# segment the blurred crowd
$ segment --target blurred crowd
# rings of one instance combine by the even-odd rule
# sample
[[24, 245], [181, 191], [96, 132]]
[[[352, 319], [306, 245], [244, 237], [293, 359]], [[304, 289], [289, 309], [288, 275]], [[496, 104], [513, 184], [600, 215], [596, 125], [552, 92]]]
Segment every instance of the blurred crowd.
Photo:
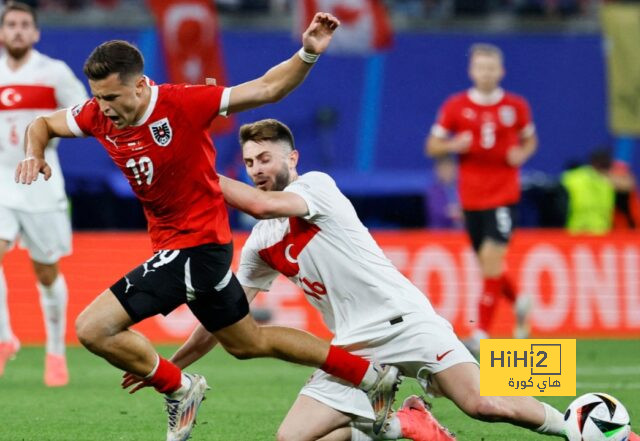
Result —
[[[460, 16], [480, 16], [498, 13], [504, 13], [524, 16], [557, 17], [586, 16], [595, 14], [596, 8], [600, 0], [384, 0], [391, 14], [430, 18], [444, 18]], [[146, 0], [28, 0], [25, 2], [45, 11], [76, 10], [90, 8], [115, 9], [122, 7], [132, 6], [143, 7]], [[295, 0], [214, 0], [220, 12], [268, 12], [279, 13], [291, 11]]]

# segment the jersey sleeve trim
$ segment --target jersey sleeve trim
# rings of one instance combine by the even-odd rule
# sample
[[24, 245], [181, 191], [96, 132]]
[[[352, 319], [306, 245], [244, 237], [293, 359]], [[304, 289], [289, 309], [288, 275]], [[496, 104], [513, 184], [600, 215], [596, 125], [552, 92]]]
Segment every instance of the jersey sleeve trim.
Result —
[[86, 137], [86, 135], [80, 128], [76, 121], [74, 116], [73, 115], [72, 108], [67, 108], [66, 111], [66, 119], [67, 125], [70, 131], [77, 137]]
[[535, 126], [533, 123], [529, 123], [521, 130], [520, 135], [525, 138], [529, 137], [535, 134], [536, 132]]
[[221, 99], [220, 104], [219, 115], [224, 117], [228, 116], [228, 109], [230, 101], [230, 96], [232, 88], [224, 88]]
[[431, 134], [436, 137], [439, 138], [446, 138], [449, 136], [450, 132], [445, 128], [439, 124], [434, 124], [431, 129]]

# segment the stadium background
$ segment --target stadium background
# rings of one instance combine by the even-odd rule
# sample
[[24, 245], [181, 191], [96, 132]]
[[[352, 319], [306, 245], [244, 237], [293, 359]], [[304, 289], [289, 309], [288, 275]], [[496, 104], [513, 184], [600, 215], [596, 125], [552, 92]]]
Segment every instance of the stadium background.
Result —
[[[599, 145], [613, 145], [618, 158], [627, 161], [637, 176], [640, 172], [634, 137], [610, 130], [605, 41], [601, 32], [598, 2], [558, 2], [562, 5], [575, 5], [575, 10], [522, 18], [516, 6], [534, 2], [388, 2], [394, 27], [393, 43], [388, 48], [360, 53], [325, 54], [304, 84], [282, 102], [235, 116], [234, 125], [270, 116], [290, 124], [302, 156], [300, 170], [324, 170], [332, 175], [354, 204], [388, 255], [404, 273], [429, 295], [437, 309], [453, 322], [460, 335], [466, 336], [482, 283], [466, 237], [460, 231], [436, 231], [423, 227], [429, 216], [424, 213], [423, 193], [432, 178], [430, 162], [423, 156], [423, 142], [441, 102], [449, 93], [468, 87], [466, 50], [474, 41], [497, 43], [505, 52], [507, 75], [503, 86], [529, 98], [540, 138], [539, 151], [524, 167], [520, 226], [509, 259], [510, 270], [524, 290], [535, 296], [534, 335], [546, 336], [639, 338], [640, 334], [640, 240], [636, 231], [613, 233], [604, 237], [569, 236], [561, 228], [561, 218], [550, 209], [557, 197], [558, 176], [569, 164], [585, 161], [590, 150]], [[150, 255], [142, 214], [126, 182], [94, 139], [64, 140], [59, 148], [76, 230], [73, 255], [61, 263], [69, 285], [68, 341], [77, 343], [72, 323], [81, 309], [122, 274]], [[82, 79], [81, 64], [92, 49], [105, 40], [119, 38], [135, 42], [145, 53], [147, 74], [159, 83], [168, 80], [167, 58], [151, 12], [144, 3], [132, 1], [79, 2], [79, 9], [64, 10], [53, 2], [43, 2], [41, 42], [37, 46], [43, 53], [65, 60]], [[285, 2], [233, 2], [218, 2], [219, 35], [227, 85], [237, 84], [257, 76], [299, 48], [299, 37], [291, 31], [294, 19]], [[24, 344], [41, 344], [44, 337], [33, 277], [25, 252], [8, 253], [4, 265], [15, 332]], [[274, 323], [298, 326], [328, 336], [317, 315], [306, 303], [303, 294], [282, 278], [271, 293], [259, 296], [257, 303], [274, 311]], [[157, 342], [179, 342], [186, 337], [196, 322], [184, 308], [165, 318], [153, 318], [139, 328]], [[234, 129], [214, 136], [218, 152], [218, 170], [229, 175], [243, 177]], [[237, 252], [246, 236], [247, 219], [233, 213]], [[496, 326], [497, 335], [510, 335], [512, 323], [505, 304]], [[455, 7], [446, 14], [442, 3]]]

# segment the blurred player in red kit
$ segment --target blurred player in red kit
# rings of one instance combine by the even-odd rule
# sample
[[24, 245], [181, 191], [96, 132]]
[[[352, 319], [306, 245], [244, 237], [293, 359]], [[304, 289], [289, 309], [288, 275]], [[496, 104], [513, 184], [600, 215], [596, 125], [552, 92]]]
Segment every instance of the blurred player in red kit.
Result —
[[459, 157], [459, 190], [466, 228], [478, 259], [483, 277], [483, 287], [478, 308], [478, 324], [467, 343], [471, 352], [478, 353], [480, 339], [487, 338], [499, 297], [503, 296], [513, 304], [517, 322], [515, 337], [526, 338], [529, 332], [527, 318], [531, 303], [529, 296], [519, 295], [505, 268], [505, 258], [509, 241], [515, 224], [516, 206], [520, 198], [519, 168], [533, 155], [537, 147], [537, 138], [528, 103], [524, 98], [506, 91], [499, 86], [505, 74], [502, 51], [498, 47], [488, 44], [474, 44], [470, 50], [469, 75], [474, 85], [471, 89], [452, 95], [444, 103], [426, 141], [426, 152], [431, 158], [454, 153]]
[[98, 139], [116, 164], [124, 173], [144, 209], [155, 254], [98, 296], [76, 319], [76, 331], [81, 344], [116, 367], [147, 380], [159, 392], [165, 394], [168, 414], [167, 441], [186, 440], [190, 435], [198, 408], [208, 387], [204, 377], [184, 373], [174, 364], [159, 356], [147, 339], [129, 327], [156, 314], [167, 314], [185, 302], [207, 331], [213, 333], [224, 348], [238, 358], [274, 357], [302, 364], [319, 367], [367, 391], [379, 419], [385, 419], [399, 381], [397, 368], [391, 366], [381, 369], [358, 357], [302, 331], [279, 327], [258, 327], [251, 317], [246, 297], [230, 266], [233, 254], [231, 234], [225, 205], [215, 168], [215, 149], [208, 134], [208, 128], [215, 117], [256, 107], [282, 99], [302, 82], [321, 53], [326, 49], [339, 22], [330, 14], [318, 13], [302, 36], [303, 48], [287, 60], [273, 67], [261, 77], [234, 87], [174, 84], [153, 85], [143, 74], [143, 59], [138, 49], [125, 41], [109, 41], [94, 49], [84, 66], [94, 98], [74, 107], [35, 119], [28, 128], [25, 144], [26, 157], [16, 168], [16, 181], [26, 184], [33, 183], [41, 172], [49, 179], [52, 171], [44, 158], [44, 149], [50, 138], [92, 136]]

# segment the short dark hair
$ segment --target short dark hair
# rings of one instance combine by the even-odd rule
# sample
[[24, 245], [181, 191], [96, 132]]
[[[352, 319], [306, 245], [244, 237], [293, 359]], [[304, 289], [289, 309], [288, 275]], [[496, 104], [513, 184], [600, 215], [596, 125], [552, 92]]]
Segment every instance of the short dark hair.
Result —
[[290, 129], [283, 123], [275, 119], [266, 119], [242, 125], [239, 131], [239, 142], [242, 147], [248, 141], [260, 142], [263, 141], [283, 141], [290, 146], [291, 150], [295, 150], [294, 138]]
[[497, 46], [492, 44], [486, 43], [475, 43], [470, 47], [469, 52], [469, 58], [472, 58], [474, 55], [479, 54], [491, 55], [496, 56], [502, 61], [504, 60], [504, 56], [502, 50]]
[[37, 14], [34, 8], [27, 4], [22, 2], [12, 1], [8, 1], [5, 5], [0, 16], [0, 25], [4, 25], [4, 21], [6, 16], [9, 12], [16, 11], [26, 12], [32, 16], [35, 27], [38, 28], [38, 23]]
[[112, 40], [102, 44], [95, 48], [87, 59], [84, 65], [83, 70], [89, 80], [102, 80], [114, 73], [119, 74], [121, 81], [123, 81], [134, 75], [142, 75], [144, 66], [144, 60], [140, 51], [132, 44], [122, 40]]

